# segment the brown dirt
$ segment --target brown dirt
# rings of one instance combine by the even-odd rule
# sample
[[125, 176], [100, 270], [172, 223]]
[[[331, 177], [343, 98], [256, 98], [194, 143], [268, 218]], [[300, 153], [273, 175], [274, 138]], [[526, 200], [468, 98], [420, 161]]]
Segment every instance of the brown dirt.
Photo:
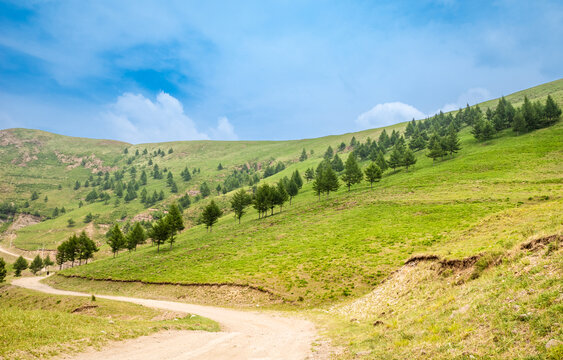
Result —
[[13, 232], [27, 226], [33, 225], [38, 223], [42, 220], [40, 218], [29, 214], [19, 214], [14, 221], [9, 227], [8, 230], [9, 232]]
[[[113, 296], [95, 295], [99, 298], [128, 302], [168, 311], [200, 315], [217, 321], [221, 324], [222, 332], [186, 331], [168, 331], [121, 342], [112, 343], [100, 351], [92, 349], [76, 356], [65, 356], [64, 359], [113, 360], [130, 359], [145, 360], [152, 359], [272, 359], [318, 359], [327, 358], [328, 354], [312, 353], [312, 345], [317, 339], [315, 327], [308, 321], [296, 318], [289, 318], [277, 313], [234, 310], [230, 309], [173, 302]], [[14, 280], [11, 284], [51, 294], [70, 296], [90, 296], [90, 294], [58, 290], [41, 283], [41, 277], [27, 277]]]

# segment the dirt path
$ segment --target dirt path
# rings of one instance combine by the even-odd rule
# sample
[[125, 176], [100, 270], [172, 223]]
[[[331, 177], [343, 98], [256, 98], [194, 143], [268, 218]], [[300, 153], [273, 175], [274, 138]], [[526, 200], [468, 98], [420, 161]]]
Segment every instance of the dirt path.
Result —
[[[160, 359], [176, 360], [191, 359], [308, 359], [314, 358], [311, 349], [312, 344], [316, 337], [316, 332], [312, 323], [300, 319], [284, 317], [276, 314], [241, 311], [216, 307], [197, 305], [167, 301], [154, 300], [116, 296], [95, 295], [99, 298], [129, 302], [153, 308], [196, 314], [215, 320], [221, 324], [222, 331], [215, 333], [199, 331], [168, 331], [131, 340], [115, 343], [100, 351], [91, 351], [64, 359], [110, 360], [125, 359], [137, 360]], [[39, 281], [45, 277], [28, 277], [11, 281], [14, 285], [51, 294], [74, 296], [91, 296], [89, 294], [55, 289]]]
[[[12, 252], [7, 249], [6, 249], [1, 246], [0, 247], [0, 252], [17, 258], [18, 256], [19, 258], [20, 254], [17, 254]], [[30, 258], [24, 256], [25, 259], [29, 261], [34, 260]]]

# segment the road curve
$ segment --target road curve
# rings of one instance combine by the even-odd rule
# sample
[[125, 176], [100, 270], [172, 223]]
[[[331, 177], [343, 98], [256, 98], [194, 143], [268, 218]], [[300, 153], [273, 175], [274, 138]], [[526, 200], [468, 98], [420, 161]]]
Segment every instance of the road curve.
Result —
[[[94, 295], [98, 298], [129, 302], [153, 308], [195, 314], [212, 319], [221, 324], [221, 331], [216, 333], [200, 331], [169, 331], [113, 344], [100, 351], [93, 351], [64, 358], [76, 360], [120, 360], [124, 359], [131, 360], [164, 359], [168, 360], [193, 359], [251, 359], [274, 360], [278, 359], [299, 360], [312, 358], [311, 346], [316, 336], [315, 327], [311, 322], [299, 319], [285, 317], [277, 314], [235, 310], [223, 308], [167, 301], [104, 295]], [[39, 281], [45, 277], [24, 277], [12, 281], [13, 285], [50, 294], [73, 296], [92, 296], [89, 294], [55, 289]]]

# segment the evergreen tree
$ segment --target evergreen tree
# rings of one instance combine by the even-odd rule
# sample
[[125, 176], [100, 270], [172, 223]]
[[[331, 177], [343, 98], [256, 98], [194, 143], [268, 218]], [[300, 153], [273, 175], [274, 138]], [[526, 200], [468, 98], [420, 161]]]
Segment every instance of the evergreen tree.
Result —
[[298, 170], [296, 170], [292, 173], [291, 180], [297, 185], [299, 189], [301, 189], [303, 185], [303, 180]]
[[0, 283], [4, 282], [5, 279], [7, 274], [6, 264], [3, 258], [0, 257]]
[[383, 148], [383, 149], [387, 149], [390, 145], [390, 140], [388, 135], [386, 131], [386, 129], [385, 128], [379, 136], [378, 141], [379, 146]]
[[331, 191], [337, 191], [340, 186], [338, 178], [331, 166], [325, 163], [320, 169], [313, 183], [313, 187], [314, 191], [318, 194], [320, 199], [320, 194], [324, 192], [328, 196]]
[[85, 217], [84, 219], [84, 223], [88, 223], [92, 222], [93, 218], [93, 217], [92, 213], [88, 213]]
[[429, 142], [428, 148], [429, 152], [425, 155], [433, 159], [434, 162], [437, 158], [442, 158], [446, 153], [441, 144], [440, 137], [436, 134], [434, 134], [430, 137]]
[[181, 173], [181, 175], [184, 181], [186, 181], [186, 182], [191, 180], [191, 175], [189, 170], [186, 165], [186, 167]]
[[174, 203], [170, 205], [167, 216], [170, 218], [170, 225], [173, 231], [179, 231], [184, 230], [185, 227], [183, 221], [182, 214], [179, 208], [176, 204], [175, 205]]
[[333, 158], [334, 152], [331, 146], [329, 145], [323, 157], [325, 158], [323, 159], [329, 160]]
[[33, 260], [29, 265], [29, 268], [30, 270], [34, 275], [41, 270], [43, 266], [43, 262], [40, 256], [38, 255], [36, 255], [36, 256]]
[[298, 194], [299, 190], [299, 188], [298, 186], [292, 178], [287, 185], [287, 189], [286, 189], [289, 196], [289, 202], [291, 206], [292, 198], [294, 197]]
[[[78, 190], [79, 189], [81, 185], [79, 181], [77, 179], [74, 186], [74, 190]], [[32, 200], [34, 200], [33, 198]]]
[[303, 148], [302, 152], [299, 158], [299, 161], [302, 162], [306, 160], [307, 160], [308, 157], [305, 148]]
[[218, 172], [219, 171], [223, 170], [223, 167], [221, 163], [220, 162], [217, 168]]
[[115, 258], [118, 253], [119, 250], [124, 247], [125, 243], [125, 239], [123, 234], [121, 230], [117, 224], [115, 224], [110, 230], [107, 242], [111, 249]]
[[552, 95], [548, 95], [546, 101], [545, 107], [544, 108], [545, 126], [548, 126], [558, 121], [561, 116], [562, 112], [561, 108], [557, 105], [551, 96]]
[[448, 128], [446, 138], [445, 136], [444, 143], [445, 151], [449, 152], [449, 154], [453, 156], [453, 154], [458, 152], [461, 148], [460, 143], [457, 132], [454, 126], [450, 125]]
[[176, 193], [178, 192], [178, 188], [176, 182], [172, 181], [170, 188], [171, 193]]
[[338, 151], [342, 152], [343, 151], [346, 149], [346, 144], [344, 142], [340, 142], [342, 143], [339, 145]]
[[529, 130], [533, 130], [538, 128], [539, 119], [537, 117], [537, 113], [535, 110], [533, 105], [525, 95], [523, 104], [521, 107], [522, 114], [524, 119], [526, 123], [526, 128]]
[[129, 251], [134, 250], [136, 251], [136, 247], [144, 242], [146, 238], [145, 230], [144, 229], [139, 222], [136, 222], [132, 229], [129, 231], [126, 237], [126, 244], [127, 248]]
[[263, 184], [257, 188], [255, 194], [253, 204], [254, 202], [254, 208], [259, 212], [259, 218], [263, 216], [267, 216], [267, 211], [270, 207], [273, 200], [272, 195], [271, 187], [267, 184]]
[[357, 163], [356, 158], [353, 153], [348, 156], [345, 167], [345, 171], [342, 178], [348, 188], [348, 191], [350, 191], [351, 186], [355, 184], [360, 183], [363, 177], [363, 173]]
[[413, 150], [407, 149], [404, 153], [402, 159], [402, 165], [405, 166], [407, 171], [408, 171], [409, 166], [410, 166], [415, 164], [417, 160], [412, 151]]
[[54, 263], [52, 260], [51, 260], [49, 255], [46, 255], [48, 256], [44, 259], [43, 260], [43, 264], [45, 267], [47, 271], [47, 274], [49, 271], [49, 267], [55, 264]]
[[201, 196], [205, 198], [205, 197], [209, 196], [211, 192], [209, 187], [207, 183], [205, 182], [203, 182], [200, 186], [200, 190]]
[[388, 165], [394, 170], [403, 164], [403, 152], [400, 146], [394, 146], [392, 151], [390, 155], [390, 158], [388, 162]]
[[82, 260], [88, 261], [88, 259], [93, 258], [95, 252], [99, 251], [94, 241], [90, 239], [83, 230], [80, 235], [76, 239], [75, 243], [76, 247], [76, 251], [79, 261], [80, 265]]
[[164, 218], [159, 219], [153, 224], [151, 229], [149, 232], [149, 237], [152, 239], [153, 243], [157, 245], [157, 254], [159, 251], [160, 245], [164, 244], [168, 240], [170, 233], [170, 225], [165, 216]]
[[169, 173], [168, 171], [167, 180], [167, 185], [170, 186], [171, 186], [174, 181], [173, 179], [173, 175], [171, 171]]
[[356, 140], [355, 136], [353, 136], [350, 142], [350, 147], [355, 147], [357, 144], [357, 138]]
[[283, 204], [288, 201], [289, 197], [284, 184], [282, 181], [279, 181], [275, 192], [274, 195], [274, 202], [273, 200], [274, 205], [276, 205], [280, 207], [280, 213], [282, 212]]
[[374, 162], [372, 162], [364, 171], [366, 179], [370, 184], [370, 188], [372, 188], [373, 182], [377, 182], [381, 179], [382, 175], [382, 171], [380, 167]]
[[219, 218], [222, 214], [222, 212], [215, 202], [212, 199], [211, 201], [204, 209], [202, 215], [202, 222], [205, 224], [208, 231], [212, 231], [212, 226], [217, 222]]
[[245, 212], [245, 208], [250, 204], [252, 200], [250, 196], [245, 190], [241, 188], [235, 193], [231, 199], [231, 207], [235, 215], [235, 219], [238, 219], [240, 225], [241, 218]]
[[512, 125], [513, 130], [517, 135], [525, 133], [527, 131], [527, 127], [526, 122], [522, 113], [522, 111], [518, 110], [515, 115], [514, 118]]
[[388, 164], [384, 157], [384, 155], [382, 151], [379, 151], [377, 157], [375, 161], [381, 170], [383, 172], [387, 170], [388, 168]]
[[15, 272], [15, 276], [17, 277], [21, 276], [21, 272], [26, 269], [28, 268], [28, 262], [21, 256], [19, 256], [12, 266]]
[[407, 138], [411, 137], [414, 133], [416, 128], [416, 123], [414, 119], [414, 117], [411, 122], [407, 123], [407, 124], [404, 135]]
[[343, 171], [344, 169], [344, 164], [338, 154], [336, 154], [332, 160], [331, 163], [331, 165], [334, 171], [339, 172]]
[[314, 170], [312, 168], [308, 168], [305, 172], [305, 177], [307, 181], [308, 182], [314, 179]]

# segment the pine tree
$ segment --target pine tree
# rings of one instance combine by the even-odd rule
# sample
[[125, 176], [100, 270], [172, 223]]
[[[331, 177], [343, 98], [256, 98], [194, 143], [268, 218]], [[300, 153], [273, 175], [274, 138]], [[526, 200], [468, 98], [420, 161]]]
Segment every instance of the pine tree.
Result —
[[387, 149], [390, 145], [390, 140], [388, 135], [386, 131], [386, 129], [385, 128], [379, 136], [378, 141], [379, 146], [383, 148], [383, 149]]
[[430, 137], [429, 142], [428, 148], [429, 152], [425, 155], [428, 157], [432, 158], [434, 162], [437, 158], [442, 158], [446, 153], [444, 149], [442, 147], [440, 139], [438, 135], [434, 134]]
[[129, 251], [134, 250], [136, 251], [136, 247], [144, 242], [146, 238], [146, 235], [144, 229], [139, 222], [136, 222], [132, 229], [129, 231], [126, 237], [126, 244], [127, 248]]
[[331, 162], [331, 166], [335, 172], [340, 172], [344, 170], [344, 164], [338, 154], [336, 154], [332, 160]]
[[205, 198], [205, 197], [209, 196], [211, 192], [209, 187], [207, 183], [205, 182], [200, 185], [200, 190], [201, 196]]
[[416, 123], [414, 119], [414, 117], [411, 122], [408, 122], [404, 134], [407, 139], [413, 135], [416, 128]]
[[40, 271], [43, 266], [43, 262], [40, 256], [38, 255], [36, 255], [36, 256], [30, 264], [29, 267], [30, 271], [35, 275], [36, 275], [36, 273]]
[[55, 264], [54, 263], [52, 260], [51, 260], [49, 255], [46, 255], [48, 256], [44, 259], [43, 260], [43, 264], [45, 267], [47, 271], [47, 275], [49, 272], [49, 267]]
[[170, 231], [170, 225], [165, 216], [159, 219], [153, 224], [151, 229], [149, 232], [148, 236], [152, 239], [153, 243], [157, 245], [157, 254], [161, 245], [165, 243], [169, 237]]
[[117, 224], [115, 224], [110, 230], [107, 242], [111, 249], [115, 258], [118, 253], [119, 250], [124, 247], [125, 243], [125, 239], [123, 234], [121, 230]]
[[535, 110], [533, 105], [525, 95], [523, 104], [521, 107], [522, 114], [526, 123], [526, 128], [529, 130], [533, 130], [538, 128], [538, 121], [537, 114]]
[[301, 189], [303, 185], [303, 180], [298, 170], [296, 170], [292, 173], [291, 180], [295, 182], [299, 189]]
[[15, 276], [17, 277], [21, 276], [21, 272], [26, 269], [28, 268], [28, 262], [21, 256], [17, 258], [17, 259], [12, 266], [15, 272]]
[[386, 160], [382, 151], [379, 151], [377, 157], [375, 161], [381, 170], [383, 172], [387, 170], [388, 168], [388, 164]]
[[343, 180], [348, 188], [348, 191], [350, 191], [351, 186], [355, 184], [360, 183], [363, 177], [363, 173], [358, 165], [355, 157], [353, 153], [348, 156], [348, 158], [346, 162], [344, 175], [342, 176]]
[[288, 201], [289, 197], [289, 195], [286, 190], [284, 183], [281, 181], [279, 181], [276, 187], [276, 190], [274, 194], [274, 205], [278, 205], [280, 208], [280, 213], [282, 212], [283, 204]]
[[370, 188], [372, 188], [373, 182], [377, 182], [381, 179], [382, 175], [382, 171], [380, 167], [374, 162], [372, 162], [364, 171], [366, 179], [370, 184]]
[[307, 160], [308, 157], [305, 148], [303, 148], [302, 152], [299, 158], [299, 161], [302, 162], [306, 160]]
[[544, 108], [545, 126], [548, 126], [558, 121], [561, 116], [562, 112], [561, 108], [557, 105], [551, 96], [552, 95], [548, 95], [546, 101], [545, 107]]
[[323, 157], [325, 158], [323, 159], [329, 160], [333, 158], [334, 152], [331, 146], [329, 145]]
[[287, 189], [286, 190], [289, 196], [289, 200], [290, 206], [292, 202], [292, 198], [296, 196], [297, 195], [299, 191], [299, 187], [298, 186], [292, 178], [287, 185]]
[[5, 279], [7, 274], [6, 264], [3, 258], [0, 257], [0, 283], [4, 282]]
[[390, 158], [388, 162], [389, 166], [394, 170], [398, 167], [402, 165], [403, 161], [403, 152], [399, 146], [394, 146], [392, 151], [390, 155]]
[[168, 210], [168, 215], [167, 215], [170, 219], [170, 225], [173, 231], [179, 231], [184, 230], [185, 227], [183, 221], [182, 214], [179, 208], [175, 203], [171, 204]]
[[414, 165], [417, 161], [416, 157], [415, 157], [413, 152], [409, 149], [407, 149], [404, 153], [402, 159], [402, 165], [405, 166], [407, 171], [408, 171], [409, 166]]
[[512, 124], [513, 131], [518, 135], [525, 133], [527, 131], [527, 127], [526, 122], [522, 113], [519, 109], [514, 116], [514, 120]]
[[208, 231], [212, 231], [212, 227], [218, 220], [222, 213], [220, 209], [214, 201], [215, 200], [211, 200], [211, 201], [204, 209], [202, 215], [202, 222], [205, 224]]
[[217, 168], [218, 172], [219, 171], [223, 170], [223, 167], [221, 163], [220, 162]]
[[172, 181], [170, 188], [171, 193], [176, 193], [178, 192], [178, 188], [176, 182]]
[[450, 124], [447, 131], [448, 131], [446, 136], [444, 140], [445, 149], [444, 150], [448, 152], [452, 157], [454, 153], [456, 153], [461, 149], [460, 144], [460, 143], [457, 132], [454, 126]]
[[250, 195], [245, 190], [241, 188], [234, 194], [231, 200], [231, 207], [235, 215], [235, 219], [238, 219], [240, 225], [241, 218], [245, 212], [245, 208], [250, 204], [252, 200]]
[[314, 170], [312, 168], [308, 168], [305, 172], [305, 177], [307, 181], [308, 182], [314, 179]]
[[326, 193], [328, 197], [331, 191], [333, 192], [337, 191], [340, 186], [340, 184], [337, 176], [333, 169], [329, 166], [326, 166], [323, 173], [323, 179], [324, 177], [323, 185], [324, 183], [323, 189]]
[[173, 175], [171, 171], [169, 173], [168, 171], [167, 180], [167, 185], [170, 186], [171, 186], [174, 181], [173, 179]]

